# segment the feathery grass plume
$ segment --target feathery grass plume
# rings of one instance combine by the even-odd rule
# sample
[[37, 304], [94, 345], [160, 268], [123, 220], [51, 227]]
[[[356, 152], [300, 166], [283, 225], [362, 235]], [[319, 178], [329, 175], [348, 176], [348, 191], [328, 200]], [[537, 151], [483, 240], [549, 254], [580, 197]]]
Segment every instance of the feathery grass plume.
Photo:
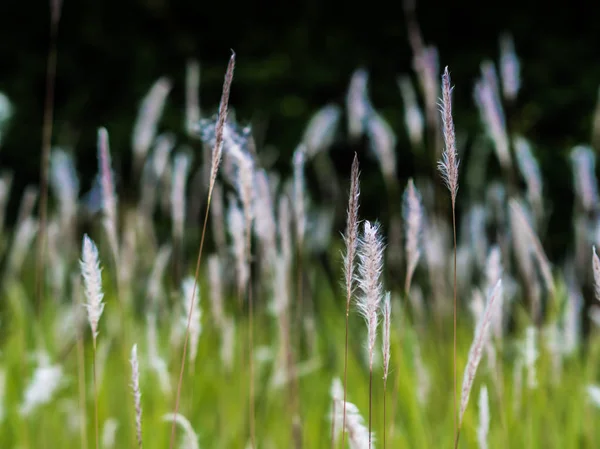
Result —
[[520, 345], [523, 364], [527, 372], [527, 385], [529, 389], [534, 389], [538, 387], [537, 377], [536, 362], [539, 356], [536, 340], [537, 336], [537, 332], [535, 326], [527, 326], [526, 332], [524, 341]]
[[170, 258], [172, 253], [172, 247], [168, 244], [164, 244], [160, 248], [154, 260], [154, 263], [147, 282], [147, 295], [149, 303], [149, 308], [154, 311], [159, 305], [159, 301], [162, 301], [165, 296], [163, 285], [163, 278]]
[[346, 98], [346, 105], [348, 117], [348, 132], [351, 139], [356, 139], [362, 135], [365, 131], [367, 117], [371, 114], [372, 108], [367, 89], [369, 76], [367, 71], [361, 68], [354, 71], [351, 78]]
[[188, 60], [186, 66], [185, 89], [185, 102], [186, 106], [185, 115], [186, 130], [189, 136], [195, 134], [197, 124], [201, 118], [201, 114], [199, 102], [200, 70], [200, 63], [196, 60]]
[[292, 260], [293, 247], [292, 244], [292, 217], [289, 197], [285, 194], [279, 196], [278, 209], [278, 223], [279, 243], [280, 253], [286, 264], [290, 265]]
[[465, 228], [467, 232], [467, 236], [464, 240], [469, 242], [467, 252], [473, 259], [478, 269], [483, 270], [484, 268], [488, 251], [488, 241], [486, 229], [486, 224], [487, 214], [483, 205], [477, 203], [470, 206], [467, 214]]
[[520, 61], [515, 51], [513, 38], [510, 34], [504, 33], [500, 39], [500, 70], [502, 82], [502, 88], [505, 99], [509, 101], [513, 101], [516, 99], [520, 86]]
[[213, 189], [211, 205], [212, 205], [210, 213], [211, 217], [211, 229], [213, 238], [218, 251], [221, 257], [225, 256], [227, 253], [227, 248], [225, 228], [222, 224], [226, 221], [225, 220], [223, 190], [222, 186], [220, 182], [216, 182]]
[[209, 197], [215, 183], [218, 170], [221, 160], [223, 145], [223, 133], [226, 123], [227, 116], [230, 90], [233, 79], [233, 75], [235, 64], [235, 54], [233, 51], [226, 72], [221, 99], [215, 133], [215, 143], [213, 148], [211, 166], [209, 188]]
[[570, 158], [572, 163], [574, 184], [576, 195], [584, 211], [589, 213], [595, 210], [599, 201], [598, 189], [595, 172], [596, 158], [595, 153], [591, 147], [583, 145], [577, 145], [571, 151]]
[[184, 437], [182, 441], [181, 448], [186, 449], [200, 449], [198, 441], [198, 436], [195, 432], [191, 424], [187, 418], [180, 414], [174, 414], [170, 413], [163, 416], [164, 421], [172, 422], [178, 424], [182, 429], [184, 433]]
[[217, 254], [214, 254], [208, 257], [208, 278], [210, 289], [211, 310], [213, 319], [216, 326], [220, 328], [223, 326], [225, 319], [223, 304], [223, 289], [222, 278], [223, 274], [221, 260]]
[[598, 301], [600, 301], [600, 259], [597, 255], [595, 245], [593, 248], [593, 272], [595, 292], [595, 296]]
[[344, 392], [344, 388], [340, 379], [338, 378], [333, 378], [330, 390], [330, 394], [332, 401], [332, 412], [331, 419], [332, 423], [331, 434], [332, 449], [336, 446], [339, 436], [343, 429], [343, 418], [337, 409], [343, 402]]
[[152, 313], [148, 313], [146, 317], [147, 326], [146, 329], [147, 351], [147, 355], [150, 368], [153, 370], [158, 378], [158, 385], [163, 394], [170, 394], [172, 389], [170, 375], [168, 370], [166, 361], [160, 356], [158, 346], [159, 346], [156, 325], [156, 314]]
[[489, 292], [486, 305], [478, 324], [474, 339], [470, 349], [463, 377], [460, 411], [459, 416], [459, 426], [456, 438], [456, 444], [457, 446], [464, 413], [468, 405], [469, 397], [473, 383], [484, 349], [489, 338], [489, 328], [495, 314], [497, 313], [502, 300], [502, 280], [498, 280], [494, 288]]
[[232, 239], [236, 268], [237, 290], [240, 297], [245, 293], [250, 274], [248, 264], [248, 258], [246, 257], [245, 222], [244, 215], [237, 200], [232, 196], [229, 199], [229, 205], [227, 213], [227, 227]]
[[191, 164], [190, 156], [186, 153], [179, 153], [175, 155], [173, 163], [173, 170], [171, 190], [171, 210], [173, 239], [179, 244], [183, 241], [186, 204], [186, 197], [185, 190]]
[[118, 430], [119, 422], [114, 418], [109, 418], [105, 420], [103, 427], [101, 440], [103, 449], [111, 449], [115, 447], [115, 443], [117, 428]]
[[243, 209], [245, 221], [246, 254], [249, 259], [250, 256], [250, 235], [252, 227], [252, 223], [254, 218], [253, 199], [255, 195], [255, 171], [254, 162], [251, 155], [242, 149], [240, 145], [229, 145], [229, 153], [232, 157], [236, 168], [235, 185], [236, 191], [240, 199]]
[[132, 135], [132, 146], [135, 166], [140, 168], [146, 156], [155, 137], [157, 126], [163, 111], [167, 97], [171, 89], [172, 85], [169, 79], [162, 77], [155, 82], [140, 104]]
[[539, 266], [542, 277], [547, 290], [552, 295], [554, 295], [555, 289], [550, 263], [544, 251], [541, 243], [538, 237], [527, 218], [523, 205], [515, 199], [511, 199], [509, 203], [511, 211], [511, 216], [514, 215], [519, 224], [528, 237], [528, 246], [532, 251], [535, 258]]
[[25, 220], [29, 218], [33, 218], [33, 214], [36, 203], [37, 203], [39, 191], [36, 186], [28, 185], [23, 192], [17, 215], [17, 219], [15, 224], [14, 229], [18, 229]]
[[[355, 273], [355, 263], [357, 247], [359, 239], [358, 234], [358, 228], [359, 224], [358, 215], [359, 206], [360, 186], [359, 176], [360, 176], [358, 159], [355, 152], [351, 170], [350, 188], [348, 204], [346, 229], [344, 234], [345, 252], [343, 256], [344, 266], [344, 275], [346, 291], [346, 317], [345, 340], [344, 382], [344, 388], [343, 403], [345, 408], [347, 396], [347, 365], [348, 351], [349, 313], [352, 296], [354, 291]], [[346, 414], [344, 408], [342, 422], [342, 429], [345, 429], [345, 418]]]
[[117, 222], [117, 200], [111, 165], [111, 159], [109, 145], [109, 137], [106, 128], [102, 127], [98, 129], [98, 158], [100, 169], [100, 179], [102, 196], [103, 224], [108, 237], [115, 263], [118, 267], [119, 254], [118, 249]]
[[454, 424], [454, 429], [456, 437], [456, 445], [458, 441], [460, 425], [457, 422], [457, 327], [457, 251], [455, 207], [456, 207], [456, 197], [458, 190], [458, 170], [459, 162], [457, 154], [454, 124], [452, 114], [452, 91], [450, 75], [446, 65], [442, 78], [442, 92], [441, 113], [445, 146], [442, 156], [442, 160], [438, 162], [438, 168], [450, 192], [452, 209], [453, 239], [454, 244], [453, 309], [453, 387], [454, 402], [453, 406]]
[[397, 81], [404, 105], [404, 117], [406, 130], [413, 149], [420, 147], [423, 143], [424, 129], [424, 119], [419, 105], [417, 101], [417, 96], [409, 76], [405, 75], [398, 78]]
[[131, 376], [132, 382], [131, 386], [134, 399], [136, 427], [136, 434], [138, 446], [140, 449], [143, 447], [142, 432], [142, 414], [141, 395], [139, 379], [139, 367], [137, 351], [137, 344], [134, 344], [131, 351], [131, 358], [130, 360], [132, 372]]
[[263, 260], [265, 265], [263, 268], [266, 274], [272, 273], [277, 253], [277, 244], [276, 240], [277, 234], [277, 226], [275, 216], [275, 211], [270, 183], [266, 170], [260, 169], [255, 172], [254, 180], [255, 188], [253, 190], [253, 205], [254, 227], [255, 233], [259, 239], [261, 244], [262, 255], [261, 260]]
[[522, 177], [525, 181], [527, 189], [527, 198], [535, 213], [537, 223], [541, 220], [543, 212], [543, 186], [540, 169], [537, 161], [533, 155], [531, 150], [531, 146], [528, 140], [520, 136], [513, 138], [513, 143], [516, 155], [517, 165]]
[[323, 107], [312, 116], [305, 129], [302, 141], [306, 148], [306, 155], [309, 160], [320, 152], [328, 149], [333, 143], [342, 112], [340, 107], [334, 104], [330, 104]]
[[298, 249], [303, 247], [307, 224], [306, 211], [306, 192], [304, 172], [305, 160], [306, 156], [305, 155], [306, 150], [304, 145], [300, 145], [295, 149], [293, 157], [293, 200], [295, 224], [295, 231]]
[[503, 169], [508, 170], [512, 168], [511, 158], [509, 148], [509, 140], [507, 134], [504, 113], [499, 95], [499, 87], [495, 68], [493, 63], [489, 61], [485, 61], [481, 66], [482, 77], [475, 83], [474, 94], [475, 101], [479, 111], [481, 120], [485, 127], [487, 133], [491, 139], [498, 159]]
[[439, 57], [437, 48], [433, 46], [421, 47], [420, 51], [415, 51], [414, 56], [413, 67], [418, 76], [419, 81], [424, 98], [426, 117], [428, 124], [431, 128], [437, 127], [438, 122], [437, 115], [437, 107], [440, 88], [438, 80], [439, 66]]
[[[353, 403], [347, 402], [343, 404], [340, 401], [339, 405], [335, 405], [336, 413], [341, 415], [342, 409], [346, 411], [346, 425], [344, 430], [348, 435], [348, 441], [350, 449], [371, 449], [375, 440], [373, 433], [368, 430], [361, 415], [358, 408]], [[335, 420], [339, 423], [339, 415], [338, 415]]]
[[451, 195], [452, 203], [455, 204], [458, 187], [458, 175], [459, 161], [457, 153], [454, 126], [452, 114], [452, 89], [448, 67], [446, 67], [442, 79], [442, 92], [441, 113], [443, 124], [443, 131], [445, 144], [445, 148], [442, 156], [442, 160], [438, 162], [438, 167]]
[[160, 184], [164, 183], [165, 173], [171, 152], [175, 146], [175, 136], [171, 133], [163, 133], [156, 137], [152, 153], [146, 160], [141, 178], [141, 193], [139, 203], [140, 212], [150, 219], [153, 215], [156, 204], [157, 194], [157, 190]]
[[386, 429], [387, 425], [386, 416], [386, 404], [387, 380], [389, 371], [390, 353], [390, 337], [391, 315], [391, 307], [390, 292], [386, 292], [384, 302], [383, 300], [382, 315], [383, 319], [382, 330], [382, 344], [383, 366], [384, 373], [383, 376], [384, 391], [383, 408], [383, 420], [384, 424], [383, 429], [383, 447], [386, 448]]
[[423, 217], [423, 211], [421, 195], [414, 185], [412, 178], [409, 180], [403, 196], [403, 208], [402, 212], [405, 226], [405, 247], [407, 263], [407, 267], [405, 283], [405, 291], [406, 295], [410, 291], [411, 281], [419, 260], [421, 254], [420, 243], [420, 236], [422, 231]]
[[[223, 144], [223, 134], [226, 123], [228, 110], [229, 96], [235, 63], [235, 53], [233, 52], [229, 61], [224, 81], [217, 122], [215, 126], [214, 141], [212, 156], [209, 187], [207, 198], [206, 212], [203, 224], [194, 277], [194, 280], [198, 279], [207, 224], [213, 190], [216, 180], [218, 170], [221, 159]], [[187, 349], [193, 312], [193, 307], [194, 297], [192, 296], [188, 313], [188, 318], [182, 355], [173, 416], [178, 415], [185, 363]], [[169, 449], [173, 449], [175, 434], [175, 421], [173, 421], [170, 440]], [[193, 290], [197, 289], [195, 281]]]
[[[496, 244], [490, 250], [487, 257], [485, 268], [485, 275], [486, 279], [485, 290], [487, 292], [491, 290], [502, 276], [503, 271], [502, 260], [502, 255], [500, 249]], [[503, 330], [503, 323], [504, 315], [501, 307], [501, 312], [494, 317], [492, 324], [492, 330], [498, 342], [501, 342]]]
[[31, 217], [27, 217], [16, 229], [16, 233], [13, 239], [11, 248], [7, 258], [5, 272], [5, 279], [16, 276], [19, 274], [32, 243], [38, 231], [38, 221]]
[[96, 449], [98, 449], [98, 440], [99, 436], [98, 423], [98, 379], [96, 353], [97, 346], [96, 344], [98, 333], [98, 324], [104, 308], [102, 288], [101, 270], [99, 260], [98, 251], [96, 245], [86, 234], [83, 239], [82, 256], [80, 263], [81, 271], [84, 282], [85, 292], [87, 301], [85, 305], [93, 337], [93, 369], [95, 408], [95, 427]]
[[192, 367], [196, 358], [199, 340], [202, 329], [201, 321], [202, 313], [200, 306], [200, 297], [199, 290], [196, 285], [196, 280], [191, 276], [184, 279], [182, 283], [183, 306], [182, 327], [183, 327], [187, 324], [189, 311], [192, 310], [189, 328], [190, 347], [189, 356], [189, 361]]
[[56, 393], [64, 383], [65, 379], [62, 367], [58, 364], [51, 364], [47, 354], [43, 353], [38, 354], [38, 365], [35, 370], [31, 379], [25, 390], [22, 403], [19, 408], [19, 413], [21, 416], [28, 417], [41, 406], [48, 404], [52, 401]]
[[570, 281], [567, 288], [567, 299], [564, 305], [562, 317], [562, 322], [563, 326], [561, 338], [561, 353], [565, 355], [571, 355], [579, 348], [581, 334], [581, 313], [584, 301], [579, 285], [574, 282]]
[[397, 163], [395, 151], [396, 143], [396, 137], [391, 127], [381, 114], [373, 110], [368, 116], [366, 123], [370, 149], [376, 157], [389, 189], [393, 189], [391, 187], [396, 180], [396, 169]]
[[92, 333], [94, 349], [96, 347], [96, 342], [98, 334], [98, 324], [104, 308], [102, 286], [101, 270], [97, 247], [93, 241], [86, 234], [83, 238], [82, 255], [80, 263], [81, 271], [84, 282], [85, 292], [87, 301], [85, 305]]
[[50, 184], [58, 201], [62, 224], [68, 229], [72, 226], [77, 210], [77, 202], [79, 191], [79, 181], [71, 154], [60, 148], [55, 148], [50, 155]]
[[480, 449], [488, 449], [488, 436], [490, 424], [490, 419], [489, 400], [487, 387], [485, 385], [481, 387], [479, 397], [479, 426], [477, 430], [477, 434], [478, 444]]
[[370, 374], [369, 389], [369, 449], [371, 445], [370, 435], [372, 420], [372, 380], [374, 353], [381, 302], [383, 298], [383, 287], [381, 279], [383, 268], [383, 257], [384, 247], [378, 223], [372, 224], [366, 220], [357, 253], [359, 262], [358, 267], [358, 286], [362, 292], [357, 301], [357, 309], [366, 321], [368, 334], [369, 367]]

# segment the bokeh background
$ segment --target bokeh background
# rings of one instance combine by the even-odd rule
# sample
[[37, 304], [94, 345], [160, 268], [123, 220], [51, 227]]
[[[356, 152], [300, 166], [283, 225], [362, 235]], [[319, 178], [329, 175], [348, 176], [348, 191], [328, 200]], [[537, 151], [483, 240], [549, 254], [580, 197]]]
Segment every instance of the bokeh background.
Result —
[[[412, 58], [401, 2], [374, 1], [357, 3], [315, 0], [279, 2], [201, 2], [189, 0], [85, 1], [64, 0], [59, 26], [54, 135], [53, 143], [73, 148], [84, 191], [96, 174], [96, 129], [105, 125], [110, 133], [111, 149], [122, 188], [138, 184], [129, 177], [131, 162], [131, 132], [140, 101], [157, 77], [166, 76], [174, 83], [160, 127], [180, 132], [180, 142], [184, 144], [184, 85], [186, 61], [196, 58], [201, 64], [201, 105], [205, 114], [212, 114], [217, 106], [230, 49], [236, 50], [237, 64], [230, 102], [240, 122], [253, 124], [259, 145], [277, 147], [281, 156], [273, 162], [281, 171], [289, 170], [289, 159], [311, 115], [330, 101], [342, 105], [351, 74], [359, 66], [370, 72], [370, 91], [373, 104], [391, 124], [398, 136], [399, 174], [404, 177], [415, 174], [403, 120], [402, 103], [396, 80], [398, 75], [412, 72]], [[419, 0], [415, 7], [425, 42], [438, 46], [441, 66], [450, 65], [455, 87], [455, 122], [470, 137], [482, 130], [471, 92], [483, 58], [498, 59], [500, 33], [511, 32], [522, 66], [522, 88], [511, 120], [516, 130], [532, 140], [543, 171], [546, 191], [553, 203], [570, 204], [572, 197], [568, 150], [575, 144], [589, 142], [600, 77], [600, 30], [597, 26], [598, 8], [590, 3], [552, 8], [534, 2], [439, 2]], [[14, 171], [13, 214], [25, 185], [38, 182], [46, 67], [49, 44], [50, 7], [46, 1], [29, 2], [7, 0], [0, 2], [0, 88], [14, 104], [14, 115], [0, 147], [0, 169]], [[548, 231], [556, 237], [546, 242], [550, 256], [564, 248], [561, 236], [570, 233], [569, 213], [551, 215]], [[334, 148], [333, 160], [340, 160], [340, 171], [348, 172], [349, 154], [343, 141]]]

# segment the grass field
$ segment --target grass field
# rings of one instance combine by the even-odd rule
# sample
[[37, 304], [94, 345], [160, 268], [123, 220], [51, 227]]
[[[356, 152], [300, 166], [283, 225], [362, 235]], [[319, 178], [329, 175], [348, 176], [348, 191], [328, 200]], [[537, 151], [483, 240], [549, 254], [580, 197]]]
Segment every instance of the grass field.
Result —
[[[582, 144], [571, 151], [576, 204], [555, 204], [554, 213], [574, 214], [573, 243], [567, 258], [549, 263], [545, 253], [547, 215], [542, 174], [527, 138], [510, 134], [504, 109], [518, 93], [519, 66], [513, 47], [504, 39], [499, 78], [493, 63], [485, 63], [474, 91], [489, 157], [458, 163], [465, 151], [454, 137], [449, 74], [441, 76], [434, 47], [420, 48], [416, 74], [422, 88], [419, 97], [408, 77], [400, 82], [411, 149], [397, 149], [395, 133], [368, 99], [368, 74], [361, 69], [353, 74], [345, 108], [329, 105], [315, 115], [293, 156], [289, 181], [269, 169], [248, 130], [225, 118], [234, 60], [229, 63], [219, 117], [202, 119], [196, 102], [187, 103], [188, 133], [195, 149], [176, 144], [172, 134], [157, 134], [157, 124], [171, 84], [161, 78], [144, 99], [134, 131], [132, 179], [139, 179], [139, 196], [120, 200], [116, 192], [108, 129], [98, 131], [99, 174], [89, 193], [82, 194], [71, 153], [55, 147], [50, 158], [51, 208], [46, 223], [35, 215], [36, 191], [25, 193], [15, 226], [2, 232], [3, 270], [0, 333], [0, 447], [28, 449], [66, 447], [304, 448], [341, 447], [343, 438], [352, 448], [387, 447], [593, 448], [598, 446], [600, 341], [596, 301], [600, 267], [592, 247], [600, 242], [595, 152]], [[380, 173], [352, 173], [334, 167], [329, 149], [334, 142], [363, 140], [357, 161], [375, 159]], [[404, 151], [428, 169], [409, 181], [396, 175]], [[360, 179], [381, 176], [385, 189], [378, 198], [359, 196]], [[2, 210], [6, 209], [12, 179], [6, 172], [0, 179]], [[196, 68], [192, 65], [187, 99], [197, 97]], [[466, 409], [457, 440], [454, 414], [461, 405]], [[362, 217], [362, 203], [381, 211], [381, 217]], [[382, 313], [388, 291], [392, 315]], [[456, 241], [453, 245], [453, 211], [457, 210]], [[205, 212], [208, 223], [206, 235], [201, 231]], [[344, 382], [348, 385], [344, 419]], [[346, 329], [346, 300], [351, 306]], [[374, 438], [369, 444], [369, 421]]]

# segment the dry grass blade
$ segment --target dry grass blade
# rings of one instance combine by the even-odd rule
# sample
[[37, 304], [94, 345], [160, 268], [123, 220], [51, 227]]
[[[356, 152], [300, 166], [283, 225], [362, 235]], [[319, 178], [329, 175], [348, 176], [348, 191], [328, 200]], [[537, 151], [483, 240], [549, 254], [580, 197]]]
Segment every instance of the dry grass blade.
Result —
[[346, 319], [345, 342], [344, 377], [344, 393], [343, 397], [344, 407], [342, 423], [342, 445], [344, 444], [345, 436], [345, 426], [346, 412], [345, 408], [347, 396], [347, 373], [348, 351], [348, 326], [350, 305], [354, 287], [355, 262], [358, 239], [358, 215], [360, 190], [359, 183], [359, 165], [357, 156], [355, 152], [351, 172], [351, 179], [347, 217], [347, 224], [344, 238], [346, 249], [344, 256], [344, 272], [346, 291]]
[[458, 441], [464, 413], [467, 407], [474, 379], [485, 347], [489, 336], [489, 331], [490, 325], [501, 304], [502, 296], [502, 281], [499, 280], [489, 294], [486, 306], [478, 324], [474, 339], [469, 352], [467, 363], [463, 377], [459, 418], [459, 425], [456, 437], [455, 446], [458, 447]]
[[[223, 137], [223, 133], [227, 117], [230, 89], [233, 78], [233, 73], [235, 65], [235, 54], [233, 51], [227, 68], [219, 110], [219, 114], [216, 128], [215, 145], [212, 154], [211, 173], [207, 203], [200, 243], [194, 278], [195, 281], [192, 296], [194, 296], [198, 278], [206, 230], [210, 207], [212, 192], [215, 183], [222, 152]], [[193, 298], [190, 305], [181, 360], [181, 364], [178, 383], [173, 416], [178, 416], [183, 376], [191, 323], [194, 303]], [[173, 421], [169, 448], [173, 449], [174, 445], [176, 421]]]
[[595, 294], [596, 300], [600, 301], [600, 259], [597, 255], [595, 245], [593, 248], [593, 272], [594, 280]]

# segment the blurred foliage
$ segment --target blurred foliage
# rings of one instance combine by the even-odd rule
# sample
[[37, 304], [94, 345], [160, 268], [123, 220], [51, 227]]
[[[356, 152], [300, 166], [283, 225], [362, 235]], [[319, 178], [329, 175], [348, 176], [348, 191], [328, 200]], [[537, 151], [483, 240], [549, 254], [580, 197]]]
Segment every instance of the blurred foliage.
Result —
[[[131, 130], [140, 100], [159, 76], [167, 76], [175, 83], [161, 125], [166, 129], [183, 130], [184, 78], [186, 60], [196, 57], [201, 63], [201, 103], [204, 114], [215, 111], [230, 48], [239, 55], [231, 100], [239, 121], [253, 123], [261, 144], [275, 145], [282, 153], [276, 168], [289, 171], [288, 155], [293, 151], [311, 114], [329, 101], [342, 104], [351, 72], [361, 65], [371, 72], [370, 89], [374, 105], [386, 116], [399, 137], [398, 152], [407, 156], [398, 173], [403, 177], [413, 174], [396, 77], [411, 70], [411, 54], [400, 3], [377, 0], [354, 7], [337, 0], [282, 3], [221, 2], [203, 3], [180, 0], [99, 1], [64, 1], [59, 28], [54, 143], [72, 147], [76, 153], [84, 187], [90, 183], [96, 170], [95, 145], [97, 126], [106, 126], [110, 133], [112, 152], [123, 183], [130, 186], [137, 182], [129, 179]], [[499, 33], [510, 30], [522, 61], [523, 88], [511, 121], [516, 129], [534, 142], [551, 198], [569, 202], [571, 180], [565, 174], [566, 153], [572, 145], [588, 141], [600, 74], [599, 32], [595, 23], [595, 6], [538, 12], [532, 1], [514, 3], [440, 2], [417, 1], [417, 14], [426, 41], [439, 46], [441, 66], [449, 65], [453, 74], [457, 128], [473, 137], [480, 130], [471, 90], [483, 58], [497, 59]], [[4, 1], [0, 6], [1, 54], [0, 88], [15, 104], [15, 117], [0, 151], [0, 167], [15, 171], [15, 198], [28, 183], [37, 183], [49, 28], [49, 5], [45, 2]], [[344, 169], [349, 166], [349, 153], [340, 149], [341, 158]]]

